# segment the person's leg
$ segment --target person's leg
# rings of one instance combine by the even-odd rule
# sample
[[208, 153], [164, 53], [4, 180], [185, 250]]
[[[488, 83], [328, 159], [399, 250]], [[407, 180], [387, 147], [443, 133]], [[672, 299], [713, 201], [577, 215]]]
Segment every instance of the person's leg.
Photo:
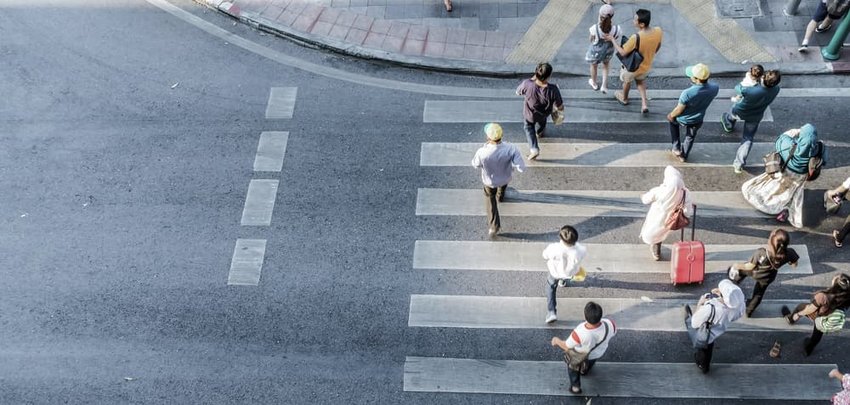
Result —
[[815, 327], [813, 327], [812, 335], [804, 340], [804, 349], [806, 356], [810, 355], [814, 349], [823, 337], [823, 333]]
[[842, 228], [838, 233], [837, 238], [838, 242], [841, 243], [850, 232], [850, 215], [848, 215]]
[[742, 169], [746, 164], [746, 160], [751, 149], [754, 138], [760, 122], [755, 122], [745, 121], [742, 133], [742, 140], [736, 154], [733, 164], [737, 169]]
[[491, 230], [500, 228], [500, 220], [498, 211], [497, 198], [497, 188], [490, 187], [484, 186], [484, 192], [486, 199], [486, 203], [489, 229]]
[[669, 122], [669, 128], [671, 139], [672, 149], [673, 153], [678, 156], [682, 156], [682, 148], [680, 140], [680, 125], [675, 119], [671, 122]]
[[648, 102], [647, 91], [646, 80], [644, 79], [642, 80], [636, 80], [636, 84], [641, 98], [641, 104], [642, 112], [646, 112], [648, 109]]
[[610, 66], [609, 61], [605, 61], [604, 63], [603, 61], [602, 78], [602, 82], [600, 90], [604, 93], [607, 93], [608, 83], [608, 78], [610, 70]]
[[652, 246], [651, 247], [651, 252], [652, 256], [655, 261], [660, 261], [661, 257], [661, 242], [650, 245]]
[[570, 381], [570, 391], [573, 393], [580, 393], [581, 381], [581, 377], [579, 372], [568, 367], [568, 374]]
[[713, 354], [714, 342], [711, 342], [704, 350], [703, 366], [699, 368], [701, 368], [704, 374], [709, 373], [710, 366], [712, 359]]
[[547, 308], [550, 313], [556, 313], [556, 293], [558, 284], [556, 279], [554, 279], [551, 275], [547, 275], [547, 287], [546, 291], [547, 295]]
[[685, 137], [682, 144], [682, 157], [687, 159], [692, 148], [694, 143], [697, 132], [701, 127], [702, 123], [687, 125], [685, 127]]
[[593, 360], [587, 360], [587, 369], [580, 375], [587, 375], [593, 367], [597, 360], [595, 359]]
[[756, 282], [753, 289], [753, 293], [751, 298], [747, 301], [746, 316], [750, 318], [752, 314], [759, 305], [763, 298], [765, 292], [770, 283]]
[[545, 131], [547, 124], [546, 118], [545, 118], [541, 121], [536, 122], [536, 133], [535, 133], [538, 138], [541, 138], [545, 136]]
[[595, 90], [599, 89], [598, 88], [597, 81], [597, 73], [598, 63], [591, 63], [590, 66], [590, 78], [589, 83], [591, 87]]
[[508, 185], [507, 184], [496, 188], [496, 197], [498, 202], [500, 203], [504, 201], [504, 196]]
[[538, 143], [535, 128], [535, 123], [531, 122], [525, 121], [524, 125], [524, 129], [530, 149], [530, 153], [529, 158], [532, 156], [536, 157], [539, 152]]
[[628, 103], [629, 98], [629, 94], [631, 86], [631, 83], [633, 79], [633, 73], [626, 71], [626, 69], [621, 67], [620, 75], [620, 79], [622, 82], [622, 90], [619, 94], [622, 103]]
[[828, 15], [827, 10], [827, 6], [820, 1], [817, 1], [817, 6], [816, 10], [808, 24], [806, 28], [803, 40], [802, 40], [800, 48], [797, 50], [804, 53], [806, 50], [812, 35], [817, 28], [823, 21], [827, 19]]

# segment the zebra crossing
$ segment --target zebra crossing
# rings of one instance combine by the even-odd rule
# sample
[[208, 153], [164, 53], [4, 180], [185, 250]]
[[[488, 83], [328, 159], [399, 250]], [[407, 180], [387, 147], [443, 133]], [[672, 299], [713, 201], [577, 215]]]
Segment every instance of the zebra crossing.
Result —
[[[665, 362], [606, 362], [603, 357], [590, 376], [582, 380], [584, 396], [621, 397], [780, 400], [825, 400], [840, 387], [825, 377], [834, 364], [743, 363], [713, 364], [710, 375], [703, 375], [689, 359]], [[539, 296], [506, 296], [411, 294], [408, 311], [408, 328], [442, 328], [521, 330], [570, 330], [583, 320], [583, 305], [590, 299], [600, 304], [621, 330], [657, 333], [680, 332], [685, 343], [682, 305], [696, 303], [696, 292], [671, 298], [645, 296], [638, 298], [558, 298], [558, 322], [545, 324], [546, 300], [541, 286]], [[563, 362], [534, 359], [501, 360], [482, 358], [425, 357], [413, 352], [404, 359], [403, 391], [413, 392], [571, 396]], [[569, 143], [549, 141], [541, 145], [541, 156], [528, 166], [561, 169], [584, 167], [660, 168], [669, 165], [701, 168], [728, 167], [739, 143], [699, 143], [685, 165], [670, 155], [668, 143]], [[547, 243], [518, 241], [418, 240], [414, 243], [412, 268], [419, 271], [508, 272], [547, 272], [541, 253]], [[647, 207], [640, 202], [641, 191], [605, 190], [528, 190], [509, 187], [499, 208], [502, 217], [595, 217], [644, 218]], [[646, 244], [584, 243], [589, 253], [583, 265], [591, 279], [595, 274], [653, 275], [656, 279], [670, 273], [670, 261], [655, 262], [648, 259]], [[423, 114], [423, 123], [521, 122], [521, 102], [496, 100], [486, 101], [425, 100]], [[481, 189], [436, 188], [417, 187], [415, 212], [418, 217], [457, 217], [486, 216]], [[810, 323], [790, 325], [776, 315], [783, 305], [796, 305], [799, 301], [770, 295], [750, 318], [743, 318], [730, 325], [729, 334], [810, 333]], [[702, 218], [733, 221], [768, 217], [749, 206], [738, 191], [698, 190], [690, 192]], [[652, 124], [667, 123], [660, 111], [645, 115], [607, 103], [604, 109], [582, 100], [567, 102], [568, 123]], [[474, 153], [483, 142], [421, 142], [420, 168], [425, 173], [439, 167], [469, 167]], [[747, 261], [754, 250], [763, 245], [706, 243], [706, 272], [722, 273], [729, 263]], [[796, 267], [784, 266], [779, 277], [796, 276], [795, 285], [818, 289], [823, 281], [814, 271], [806, 244], [791, 245], [802, 257]], [[726, 105], [715, 101], [705, 120], [717, 122]], [[773, 143], [755, 143], [750, 156], [759, 156], [772, 150]], [[529, 345], [525, 342], [505, 341], [504, 345]], [[670, 252], [666, 245], [661, 257], [670, 258]], [[527, 145], [516, 143], [523, 153], [528, 153]], [[760, 166], [759, 159], [751, 159], [750, 166]], [[774, 120], [768, 111], [765, 121]], [[616, 351], [616, 341], [608, 351]]]

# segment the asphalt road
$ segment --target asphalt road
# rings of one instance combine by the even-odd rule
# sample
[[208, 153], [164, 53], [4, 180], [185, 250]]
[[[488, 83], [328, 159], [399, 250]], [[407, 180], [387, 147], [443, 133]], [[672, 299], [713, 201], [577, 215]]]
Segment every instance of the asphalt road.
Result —
[[[0, 403], [499, 403], [580, 401], [561, 397], [407, 393], [401, 387], [405, 356], [535, 360], [558, 360], [548, 341], [558, 331], [408, 328], [407, 321], [410, 294], [543, 296], [543, 277], [537, 273], [425, 271], [410, 267], [416, 239], [486, 240], [486, 223], [481, 217], [416, 217], [416, 188], [478, 188], [478, 174], [470, 168], [419, 167], [420, 142], [476, 142], [483, 139], [480, 124], [422, 124], [424, 100], [455, 98], [373, 87], [289, 67], [222, 41], [140, 0], [33, 4], [5, 8], [0, 15], [0, 76], [0, 191], [0, 273]], [[175, 3], [205, 20], [288, 56], [365, 76], [450, 87], [513, 88], [517, 80], [480, 78], [430, 73], [355, 60], [299, 46], [250, 29], [184, 0]], [[580, 189], [645, 190], [661, 182], [660, 169], [533, 169], [515, 179], [517, 189]], [[564, 221], [577, 224], [586, 243], [634, 243], [642, 221], [632, 218], [517, 218], [508, 220], [506, 240], [550, 241]], [[849, 143], [840, 99], [782, 99], [773, 104], [774, 122], [761, 125], [762, 140], [808, 121], [816, 124], [823, 139]], [[695, 297], [701, 287], [673, 288], [663, 276], [604, 275], [569, 293], [577, 297]], [[606, 361], [691, 361], [684, 333], [657, 334], [623, 331]], [[551, 132], [549, 142], [580, 140], [660, 142], [668, 140], [664, 125], [574, 125]], [[261, 281], [257, 288], [225, 285], [235, 238], [268, 239]], [[281, 180], [271, 227], [244, 227], [239, 224], [248, 182], [259, 177]], [[701, 222], [700, 235], [706, 243], [761, 243], [775, 223], [768, 219]], [[823, 218], [814, 207], [810, 230], [792, 233], [795, 243], [807, 243], [814, 262], [846, 262], [846, 252], [832, 248], [828, 234], [842, 218]], [[251, 168], [261, 131], [290, 131], [282, 173], [254, 174]], [[729, 333], [715, 351], [715, 362], [765, 362], [763, 337]], [[746, 179], [732, 175], [731, 168], [685, 168], [689, 187], [732, 192]], [[784, 361], [847, 364], [847, 336], [828, 336], [812, 357], [804, 359], [799, 350], [785, 349]], [[292, 120], [265, 120], [264, 113], [270, 87], [299, 87]], [[845, 77], [783, 77], [786, 87], [846, 87]], [[847, 176], [845, 169], [830, 169], [810, 189], [814, 199]], [[773, 285], [769, 293], [806, 300], [812, 290], [788, 285]], [[717, 124], [708, 124], [698, 142], [729, 142]], [[710, 403], [714, 401], [597, 399], [593, 403]], [[847, 147], [834, 146], [830, 167], [848, 166]], [[686, 78], [651, 80], [652, 88], [682, 88]], [[555, 78], [564, 88], [585, 88], [585, 78]], [[523, 142], [519, 124], [506, 124], [507, 140]], [[804, 335], [788, 333], [778, 337], [798, 344]], [[719, 78], [722, 87], [729, 88], [740, 78]], [[816, 264], [816, 274], [832, 270]]]

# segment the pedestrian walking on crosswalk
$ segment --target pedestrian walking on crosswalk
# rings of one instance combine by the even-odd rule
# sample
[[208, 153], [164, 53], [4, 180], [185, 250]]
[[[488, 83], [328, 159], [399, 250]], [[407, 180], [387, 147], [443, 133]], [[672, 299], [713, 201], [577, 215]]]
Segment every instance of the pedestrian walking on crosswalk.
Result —
[[734, 129], [737, 120], [744, 120], [744, 126], [742, 132], [742, 139], [733, 162], [733, 168], [736, 174], [742, 173], [757, 130], [766, 110], [780, 92], [779, 84], [781, 80], [781, 76], [779, 70], [768, 70], [763, 76], [760, 85], [750, 87], [746, 87], [739, 84], [735, 87], [736, 93], [741, 96], [741, 100], [732, 105], [730, 112], [724, 112], [721, 116], [721, 124], [724, 131], [730, 134]]
[[749, 275], [755, 282], [751, 298], [746, 301], [746, 315], [749, 319], [760, 304], [767, 288], [775, 279], [780, 268], [786, 264], [796, 267], [799, 260], [799, 254], [793, 249], [788, 247], [790, 243], [790, 236], [786, 231], [777, 228], [772, 231], [769, 237], [767, 245], [756, 250], [747, 262], [730, 265], [728, 276], [736, 285]]
[[789, 324], [794, 324], [802, 317], [807, 317], [812, 320], [814, 324], [811, 336], [804, 340], [804, 351], [806, 356], [810, 355], [822, 338], [825, 332], [830, 332], [833, 325], [823, 326], [832, 320], [827, 318], [832, 316], [836, 311], [841, 312], [835, 316], [841, 319], [839, 330], [843, 328], [844, 320], [844, 313], [850, 306], [850, 276], [843, 273], [834, 277], [830, 286], [826, 289], [816, 292], [810, 302], [798, 304], [792, 312], [787, 306], [782, 306], [782, 314]]
[[634, 25], [638, 32], [621, 45], [610, 35], [605, 35], [604, 39], [610, 41], [620, 57], [626, 57], [633, 51], [639, 52], [643, 59], [635, 71], [629, 71], [622, 65], [620, 72], [620, 79], [623, 83], [622, 91], [615, 92], [615, 98], [623, 105], [629, 104], [629, 94], [632, 82], [636, 82], [641, 99], [641, 112], [645, 114], [649, 112], [646, 82], [656, 54], [660, 49], [663, 37], [663, 33], [660, 27], [650, 27], [651, 17], [651, 11], [644, 9], [637, 9], [633, 21]]
[[574, 227], [566, 225], [561, 228], [559, 235], [560, 242], [550, 244], [544, 249], [542, 256], [547, 262], [548, 271], [546, 292], [548, 313], [545, 322], [550, 323], [557, 320], [556, 295], [558, 286], [565, 287], [569, 285], [573, 277], [579, 272], [581, 262], [586, 255], [586, 248], [578, 242], [578, 232]]
[[[835, 207], [833, 213], [837, 212], [840, 208], [841, 204], [846, 197], [848, 190], [850, 190], [850, 176], [838, 187], [827, 191], [825, 197], [833, 202]], [[848, 215], [841, 230], [833, 230], [832, 234], [834, 245], [839, 248], [843, 246], [843, 242], [844, 240], [850, 232], [850, 215]]]
[[776, 215], [776, 219], [781, 222], [787, 221], [793, 226], [800, 229], [803, 225], [803, 202], [805, 184], [809, 174], [809, 161], [818, 154], [822, 144], [818, 142], [816, 128], [810, 124], [805, 124], [801, 128], [791, 129], [780, 135], [775, 144], [775, 152], [779, 153], [782, 163], [778, 172], [772, 173], [766, 172], [749, 180], [743, 184], [741, 189], [744, 197], [750, 204], [758, 210], [767, 214]]
[[[686, 162], [698, 131], [702, 126], [706, 110], [719, 92], [719, 86], [715, 83], [709, 81], [710, 72], [707, 65], [699, 63], [685, 68], [685, 75], [690, 78], [692, 85], [681, 93], [677, 105], [667, 116], [670, 130], [672, 146], [672, 152], [682, 163]], [[685, 126], [685, 139], [681, 141], [680, 126]]]
[[526, 166], [519, 149], [514, 145], [502, 142], [503, 129], [498, 123], [489, 123], [483, 128], [487, 138], [487, 143], [476, 151], [471, 163], [473, 167], [481, 169], [481, 177], [484, 187], [489, 227], [488, 232], [489, 236], [493, 237], [499, 232], [501, 224], [498, 209], [498, 203], [503, 201], [505, 192], [512, 175], [514, 168], [519, 172], [523, 172]]
[[563, 111], [564, 107], [560, 91], [557, 85], [547, 82], [552, 72], [552, 66], [548, 63], [540, 63], [536, 68], [533, 76], [529, 79], [523, 80], [516, 89], [516, 94], [524, 97], [523, 115], [524, 121], [524, 129], [530, 149], [529, 160], [536, 159], [539, 155], [539, 149], [538, 138], [544, 137], [547, 120], [554, 110]]
[[[586, 53], [585, 58], [586, 62], [590, 63], [590, 78], [588, 82], [591, 88], [596, 91], [600, 89], [602, 93], [607, 94], [610, 61], [613, 55], [614, 49], [610, 41], [603, 39], [603, 34], [610, 34], [615, 41], [619, 40], [621, 34], [620, 26], [612, 23], [612, 19], [614, 15], [614, 8], [607, 3], [600, 7], [598, 21], [597, 23], [590, 27], [590, 44]], [[601, 88], [597, 80], [598, 66], [601, 62], [603, 66], [602, 73]]]
[[850, 405], [850, 373], [841, 373], [838, 369], [834, 369], [829, 372], [829, 377], [837, 379], [841, 382], [842, 387], [842, 391], [839, 392], [833, 395], [831, 399], [833, 405]]
[[693, 346], [696, 350], [694, 354], [695, 364], [705, 373], [709, 373], [715, 340], [724, 333], [729, 325], [743, 315], [745, 306], [745, 299], [742, 290], [730, 280], [722, 280], [717, 287], [710, 292], [703, 295], [698, 302], [696, 311], [692, 312], [689, 306], [685, 304], [685, 326]]
[[[617, 332], [616, 324], [610, 319], [603, 318], [603, 308], [598, 304], [592, 301], [587, 303], [584, 309], [584, 315], [585, 321], [574, 329], [566, 340], [561, 339], [557, 337], [553, 337], [550, 342], [552, 346], [561, 348], [565, 354], [565, 360], [568, 364], [568, 374], [570, 381], [570, 392], [574, 394], [581, 394], [581, 376], [587, 375], [597, 360], [603, 356], [608, 348], [610, 340]], [[578, 362], [566, 360], [571, 359], [575, 360], [575, 357], [587, 359], [578, 366], [572, 366]]]
[[661, 260], [661, 245], [671, 231], [667, 224], [667, 219], [680, 204], [684, 197], [684, 215], [690, 215], [692, 204], [690, 193], [685, 186], [681, 172], [671, 166], [666, 166], [664, 173], [664, 179], [662, 184], [650, 190], [641, 196], [642, 204], [651, 204], [640, 233], [641, 240], [651, 246], [651, 252], [653, 259], [657, 261]]

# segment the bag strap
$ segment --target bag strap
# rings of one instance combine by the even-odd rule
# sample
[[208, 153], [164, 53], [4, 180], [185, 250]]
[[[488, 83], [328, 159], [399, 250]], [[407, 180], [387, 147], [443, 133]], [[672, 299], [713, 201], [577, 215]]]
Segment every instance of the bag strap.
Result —
[[[782, 162], [780, 166], [780, 171], [783, 173], [789, 162], [794, 155], [797, 146], [797, 142], [794, 142], [789, 150], [789, 155], [788, 159], [782, 159]], [[780, 156], [781, 158], [781, 153]]]
[[635, 34], [636, 36], [636, 43], [634, 51], [640, 53], [640, 37], [639, 32]]
[[589, 352], [588, 350], [588, 355], [606, 340], [608, 335], [608, 328], [607, 323], [605, 323], [604, 319], [601, 321], [604, 327], [605, 331], [602, 341], [601, 339], [597, 344], [593, 346]]
[[711, 308], [710, 318], [706, 321], [707, 327], [710, 330], [713, 324], [715, 316], [715, 308], [713, 304], [708, 303], [707, 306], [708, 304]]

